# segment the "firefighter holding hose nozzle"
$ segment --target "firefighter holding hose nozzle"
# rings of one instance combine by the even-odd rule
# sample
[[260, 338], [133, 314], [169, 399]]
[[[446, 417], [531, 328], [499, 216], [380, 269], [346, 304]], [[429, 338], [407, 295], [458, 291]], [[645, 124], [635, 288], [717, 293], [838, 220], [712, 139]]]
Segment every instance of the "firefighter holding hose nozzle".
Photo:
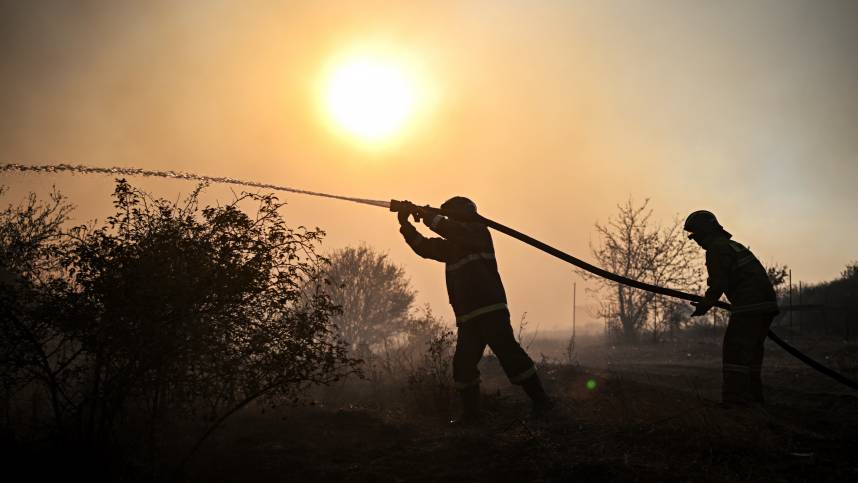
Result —
[[708, 275], [708, 288], [702, 300], [698, 303], [692, 316], [702, 316], [712, 308], [722, 295], [726, 294], [732, 308], [722, 347], [722, 401], [725, 406], [741, 406], [762, 405], [764, 401], [762, 392], [761, 371], [765, 341], [769, 327], [778, 312], [776, 295], [765, 269], [749, 249], [732, 239], [732, 235], [721, 226], [712, 212], [700, 210], [690, 214], [685, 222], [684, 229], [690, 233], [689, 237], [706, 251], [706, 264]]
[[[480, 373], [477, 367], [487, 344], [499, 359], [505, 373], [512, 384], [520, 385], [532, 401], [534, 414], [541, 415], [554, 405], [545, 392], [533, 362], [514, 337], [505, 292], [498, 270], [491, 234], [485, 225], [477, 221], [476, 205], [467, 198], [458, 196], [445, 201], [440, 211], [427, 207], [419, 207], [407, 201], [391, 203], [391, 211], [397, 211], [401, 234], [414, 252], [422, 257], [446, 263], [446, 282], [449, 299], [456, 317], [457, 341], [453, 362], [453, 375], [455, 386], [459, 392], [463, 408], [462, 417], [451, 422], [469, 424], [478, 422], [481, 416], [480, 405]], [[422, 218], [424, 224], [441, 237], [423, 237], [409, 219], [412, 214], [417, 222]], [[444, 216], [441, 212], [455, 215], [450, 217]]]

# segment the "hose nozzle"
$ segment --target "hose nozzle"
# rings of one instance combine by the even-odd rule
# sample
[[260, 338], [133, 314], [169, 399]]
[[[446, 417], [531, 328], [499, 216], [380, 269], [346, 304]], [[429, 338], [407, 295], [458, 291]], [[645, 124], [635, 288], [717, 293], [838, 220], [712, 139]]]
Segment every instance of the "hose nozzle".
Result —
[[391, 200], [389, 204], [389, 208], [391, 212], [403, 213], [407, 213], [412, 216], [416, 222], [421, 222], [422, 214], [419, 208], [413, 203], [409, 201]]
[[414, 206], [412, 203], [404, 201], [396, 200], [390, 200], [389, 204], [389, 208], [391, 212], [396, 212], [407, 211], [411, 212], [413, 211], [412, 207]]

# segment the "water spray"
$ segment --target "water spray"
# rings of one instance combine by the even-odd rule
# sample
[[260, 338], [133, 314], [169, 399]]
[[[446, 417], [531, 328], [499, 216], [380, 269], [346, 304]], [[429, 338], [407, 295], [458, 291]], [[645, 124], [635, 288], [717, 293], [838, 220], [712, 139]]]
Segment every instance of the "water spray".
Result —
[[268, 189], [353, 202], [385, 208], [389, 208], [389, 202], [385, 201], [351, 197], [299, 189], [274, 184], [243, 180], [227, 177], [218, 177], [171, 170], [161, 171], [138, 168], [112, 167], [108, 168], [69, 164], [28, 165], [10, 163], [0, 165], [0, 172], [29, 172], [50, 174], [67, 172], [79, 174], [92, 174], [155, 177], [184, 180], [199, 181], [210, 183], [228, 184], [248, 187]]

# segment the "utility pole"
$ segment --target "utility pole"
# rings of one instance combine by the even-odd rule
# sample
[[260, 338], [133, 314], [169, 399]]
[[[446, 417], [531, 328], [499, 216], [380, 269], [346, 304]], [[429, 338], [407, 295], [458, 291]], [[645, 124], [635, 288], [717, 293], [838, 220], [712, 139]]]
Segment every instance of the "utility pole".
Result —
[[[803, 312], [802, 303], [802, 283], [800, 280], [798, 283], [798, 304]], [[802, 331], [803, 314], [800, 311], [798, 319], [798, 332], [801, 333]]]
[[790, 269], [788, 274], [789, 278], [789, 307], [790, 305], [789, 323], [790, 333], [792, 333], [793, 327], [793, 312], [794, 312], [793, 308], [792, 297], [793, 293], [792, 276], [792, 270]]
[[572, 337], [574, 341], [576, 334], [576, 310], [577, 306], [576, 299], [576, 284], [577, 283], [573, 282], [573, 318], [572, 323], [573, 321], [572, 333]]
[[[577, 302], [576, 298], [577, 294], [577, 285], [573, 278], [573, 296], [572, 319], [572, 333], [566, 346], [566, 354], [567, 362], [571, 363], [575, 360], [576, 330], [576, 310]], [[606, 335], [607, 333], [607, 318], [606, 320]]]

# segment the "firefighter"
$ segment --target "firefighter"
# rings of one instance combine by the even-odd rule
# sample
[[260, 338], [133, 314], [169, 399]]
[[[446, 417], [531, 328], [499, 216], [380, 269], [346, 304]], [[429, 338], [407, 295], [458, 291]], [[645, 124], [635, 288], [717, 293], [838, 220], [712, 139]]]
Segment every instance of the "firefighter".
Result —
[[690, 214], [684, 223], [684, 229], [689, 232], [689, 237], [705, 250], [708, 288], [702, 300], [697, 304], [692, 316], [702, 316], [708, 312], [724, 293], [731, 304], [731, 312], [722, 347], [722, 401], [725, 406], [762, 405], [764, 401], [762, 392], [761, 371], [765, 339], [770, 325], [778, 312], [776, 294], [764, 267], [748, 248], [731, 239], [732, 235], [721, 226], [712, 212], [700, 210]]
[[[480, 373], [477, 366], [487, 345], [493, 350], [510, 382], [521, 386], [532, 401], [534, 414], [542, 414], [553, 405], [544, 390], [533, 362], [514, 337], [504, 288], [498, 271], [492, 239], [487, 226], [477, 222], [460, 221], [476, 214], [476, 205], [468, 198], [456, 196], [441, 205], [442, 210], [460, 215], [455, 220], [406, 202], [398, 213], [401, 234], [415, 253], [422, 257], [445, 263], [448, 296], [456, 317], [457, 341], [453, 362], [454, 384], [461, 397], [463, 409], [462, 418], [453, 422], [472, 423], [480, 420]], [[441, 237], [423, 237], [409, 220], [409, 214], [414, 214], [416, 220], [422, 219], [424, 224]]]

